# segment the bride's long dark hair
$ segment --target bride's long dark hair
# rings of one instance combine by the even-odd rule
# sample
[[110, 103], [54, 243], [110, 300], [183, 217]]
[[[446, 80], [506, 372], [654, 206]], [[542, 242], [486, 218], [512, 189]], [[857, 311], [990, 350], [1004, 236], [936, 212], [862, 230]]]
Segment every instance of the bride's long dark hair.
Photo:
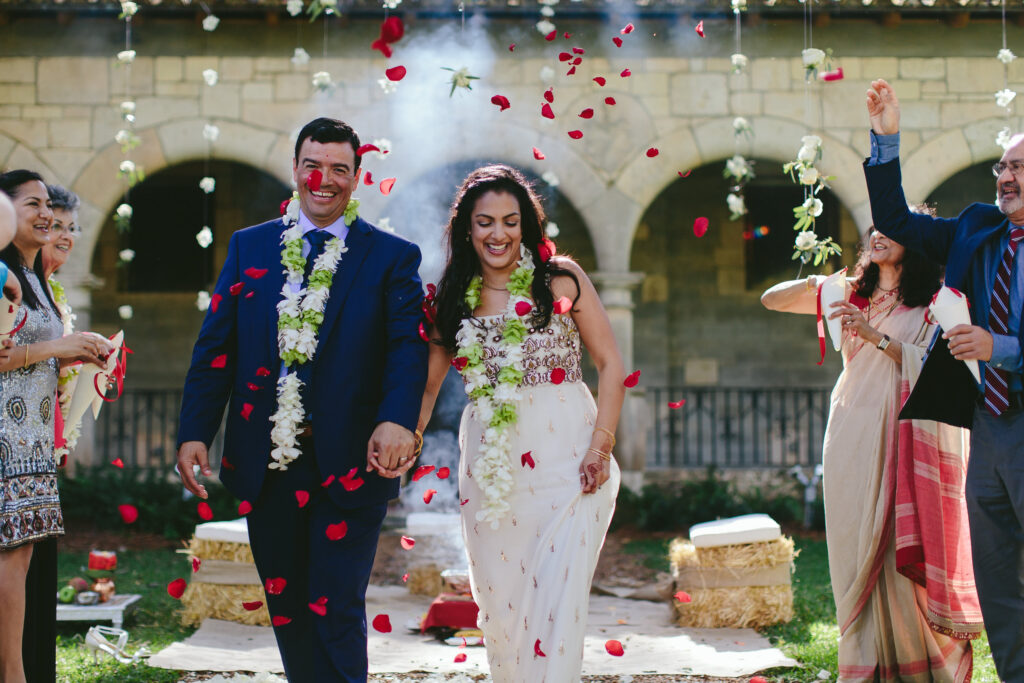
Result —
[[436, 325], [441, 337], [440, 343], [452, 353], [457, 349], [456, 334], [463, 319], [472, 316], [464, 300], [466, 291], [473, 277], [480, 274], [480, 263], [471, 241], [472, 213], [479, 198], [488, 192], [507, 193], [515, 197], [520, 207], [522, 244], [531, 252], [535, 266], [531, 293], [534, 305], [530, 326], [541, 329], [549, 324], [553, 310], [553, 297], [550, 287], [550, 276], [563, 275], [570, 277], [576, 285], [578, 299], [580, 290], [578, 278], [570, 271], [557, 265], [558, 256], [543, 262], [539, 250], [547, 220], [538, 196], [530, 183], [520, 171], [506, 165], [496, 164], [478, 168], [470, 173], [459, 188], [452, 205], [446, 235], [449, 251], [447, 265], [438, 285], [436, 296], [437, 315]]

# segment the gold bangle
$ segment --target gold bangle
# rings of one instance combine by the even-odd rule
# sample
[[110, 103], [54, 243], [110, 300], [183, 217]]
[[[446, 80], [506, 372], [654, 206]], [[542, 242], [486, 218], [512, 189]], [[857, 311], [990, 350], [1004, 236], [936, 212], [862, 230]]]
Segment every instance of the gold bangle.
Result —
[[610, 452], [604, 452], [592, 447], [588, 448], [588, 452], [593, 452], [597, 454], [600, 458], [607, 461], [611, 461], [611, 456]]
[[605, 433], [610, 437], [612, 442], [610, 447], [614, 447], [616, 443], [616, 438], [614, 432], [605, 428], [597, 426], [594, 431], [601, 431]]
[[423, 447], [423, 436], [421, 431], [417, 429], [414, 432], [414, 437], [416, 445], [414, 451], [414, 458], [419, 456], [421, 454]]
[[24, 360], [23, 369], [27, 369], [29, 365], [29, 348], [31, 347], [31, 343], [26, 345], [25, 350], [25, 356]]

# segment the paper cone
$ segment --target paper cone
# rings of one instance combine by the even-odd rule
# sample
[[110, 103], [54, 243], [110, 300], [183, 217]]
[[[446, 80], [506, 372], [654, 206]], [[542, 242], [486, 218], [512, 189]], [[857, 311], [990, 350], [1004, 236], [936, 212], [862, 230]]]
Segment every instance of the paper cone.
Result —
[[841, 347], [841, 318], [831, 319], [827, 317], [836, 311], [830, 304], [840, 301], [847, 301], [847, 281], [846, 276], [847, 268], [843, 269], [827, 277], [820, 286], [820, 294], [821, 314], [825, 318], [830, 336], [835, 350], [839, 351]]
[[[971, 325], [967, 298], [957, 290], [943, 286], [933, 298], [929, 306], [930, 313], [943, 331], [947, 331], [958, 325]], [[970, 360], [965, 362], [977, 382], [981, 382], [980, 370], [978, 360]]]
[[74, 427], [80, 423], [87, 409], [91, 406], [94, 418], [98, 417], [99, 412], [104, 402], [103, 397], [96, 391], [96, 386], [105, 386], [108, 377], [113, 373], [123, 340], [123, 331], [120, 331], [111, 341], [114, 345], [114, 349], [108, 358], [105, 367], [102, 368], [90, 363], [83, 363], [80, 367], [80, 371], [73, 388], [67, 414], [64, 418], [64, 437], [67, 438]]
[[0, 335], [7, 335], [15, 328], [19, 310], [19, 306], [10, 301], [6, 296], [0, 295]]

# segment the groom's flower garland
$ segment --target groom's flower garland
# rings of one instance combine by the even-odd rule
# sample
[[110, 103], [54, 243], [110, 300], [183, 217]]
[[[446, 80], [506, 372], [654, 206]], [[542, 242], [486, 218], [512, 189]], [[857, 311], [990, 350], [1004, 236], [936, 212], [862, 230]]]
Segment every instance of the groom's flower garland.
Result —
[[[511, 453], [512, 439], [507, 429], [517, 421], [517, 404], [521, 397], [519, 387], [524, 375], [522, 341], [529, 332], [521, 318], [533, 309], [530, 296], [534, 270], [531, 252], [521, 245], [518, 266], [511, 275], [506, 287], [510, 295], [500, 323], [501, 355], [505, 363], [500, 367], [495, 384], [489, 381], [483, 359], [484, 342], [489, 332], [472, 323], [472, 317], [463, 320], [456, 336], [458, 347], [453, 364], [464, 377], [466, 393], [473, 402], [476, 417], [485, 427], [483, 443], [472, 466], [473, 475], [484, 495], [484, 501], [476, 516], [479, 521], [490, 522], [492, 528], [497, 530], [500, 521], [510, 509], [508, 498], [513, 485]], [[479, 306], [483, 279], [478, 275], [471, 280], [464, 299], [471, 314]]]
[[[284, 268], [286, 280], [281, 291], [281, 300], [278, 304], [278, 338], [279, 354], [286, 367], [311, 361], [316, 352], [319, 330], [332, 283], [343, 253], [347, 251], [342, 239], [334, 237], [326, 242], [323, 253], [317, 257], [305, 288], [293, 292], [292, 285], [302, 285], [306, 259], [303, 255], [303, 232], [298, 223], [299, 200], [296, 192], [285, 209], [283, 220], [288, 228], [284, 231], [281, 241], [283, 246], [281, 262]], [[277, 410], [270, 420], [275, 425], [271, 432], [271, 439], [275, 447], [271, 452], [271, 461], [267, 468], [283, 470], [301, 454], [297, 446], [298, 426], [306, 418], [300, 392], [302, 384], [295, 372], [289, 372], [277, 382]], [[346, 225], [351, 225], [357, 216], [358, 201], [350, 200], [344, 215]]]

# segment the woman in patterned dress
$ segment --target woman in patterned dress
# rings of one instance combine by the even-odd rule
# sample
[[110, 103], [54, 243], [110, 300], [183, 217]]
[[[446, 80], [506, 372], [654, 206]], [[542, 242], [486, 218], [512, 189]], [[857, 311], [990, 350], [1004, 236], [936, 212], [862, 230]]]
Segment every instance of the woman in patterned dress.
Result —
[[21, 326], [13, 336], [14, 346], [8, 359], [0, 363], [0, 679], [7, 683], [23, 683], [22, 634], [25, 611], [36, 608], [25, 601], [26, 576], [35, 542], [63, 534], [63, 523], [57, 494], [53, 415], [59, 364], [79, 360], [101, 365], [110, 348], [100, 337], [78, 334], [64, 337], [60, 314], [43, 277], [41, 249], [50, 240], [53, 215], [46, 186], [38, 174], [24, 169], [0, 174], [0, 188], [14, 203], [17, 221], [14, 241], [0, 252], [0, 258], [20, 284], [23, 304], [16, 323]]
[[[554, 245], [543, 236], [546, 218], [537, 197], [521, 173], [501, 165], [477, 169], [466, 178], [453, 203], [447, 234], [451, 252], [437, 292], [436, 324], [432, 328], [430, 373], [420, 418], [420, 431], [428, 422], [439, 388], [451, 363], [463, 373], [470, 399], [460, 426], [460, 491], [463, 534], [469, 555], [471, 585], [485, 639], [492, 679], [496, 682], [563, 683], [579, 680], [591, 581], [613, 510], [621, 474], [610, 453], [624, 396], [625, 373], [608, 317], [589, 278], [573, 260], [554, 255]], [[590, 352], [600, 376], [598, 404], [583, 381], [580, 365], [581, 343]]]

